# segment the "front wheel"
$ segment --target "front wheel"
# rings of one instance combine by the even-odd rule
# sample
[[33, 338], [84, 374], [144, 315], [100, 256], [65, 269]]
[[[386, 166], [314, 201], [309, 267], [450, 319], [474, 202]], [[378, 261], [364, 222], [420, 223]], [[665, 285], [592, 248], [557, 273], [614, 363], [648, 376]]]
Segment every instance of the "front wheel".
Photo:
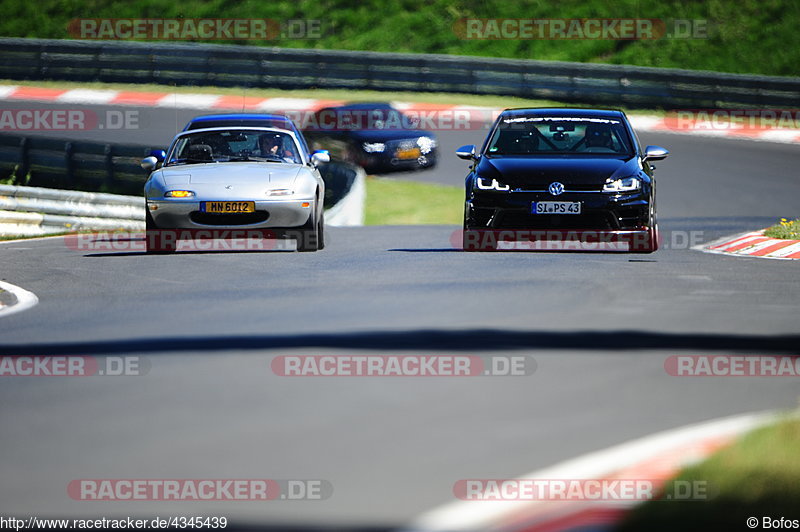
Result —
[[324, 247], [324, 230], [321, 228], [323, 224], [322, 214], [319, 220], [317, 220], [314, 212], [312, 212], [307, 222], [301, 227], [297, 242], [297, 251], [304, 252], [318, 251]]
[[148, 208], [146, 214], [145, 248], [146, 254], [167, 254], [174, 253], [178, 247], [175, 238], [168, 238], [173, 235], [166, 234], [166, 230], [159, 230], [154, 221]]
[[641, 246], [636, 246], [634, 252], [646, 254], [656, 252], [659, 248], [660, 236], [655, 207], [654, 203], [651, 202], [649, 210], [647, 235]]
[[486, 229], [476, 229], [472, 224], [474, 222], [469, 204], [465, 202], [464, 217], [462, 235], [462, 250], [466, 252], [489, 251], [494, 251], [496, 248], [496, 243], [490, 238], [484, 238], [488, 235]]
[[325, 235], [324, 214], [324, 210], [320, 216], [317, 233], [318, 235], [318, 250], [324, 249], [325, 245]]

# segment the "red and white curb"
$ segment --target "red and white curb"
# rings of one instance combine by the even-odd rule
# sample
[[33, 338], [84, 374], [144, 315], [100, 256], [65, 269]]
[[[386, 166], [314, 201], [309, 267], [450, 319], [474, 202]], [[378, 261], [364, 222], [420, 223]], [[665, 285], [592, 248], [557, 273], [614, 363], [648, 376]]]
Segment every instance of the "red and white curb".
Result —
[[[96, 89], [64, 89], [30, 86], [0, 85], [0, 100], [13, 101], [37, 101], [53, 103], [96, 105], [112, 105], [146, 107], [194, 109], [212, 111], [282, 112], [315, 111], [325, 107], [342, 105], [344, 100], [281, 97], [265, 98], [243, 95], [224, 95], [209, 93], [175, 93]], [[630, 115], [630, 121], [637, 130], [642, 131], [688, 134], [701, 136], [739, 138], [784, 143], [800, 143], [800, 129], [784, 128], [747, 128], [733, 124], [722, 129], [711, 123], [697, 122], [691, 129], [674, 127], [671, 122], [663, 117], [642, 115]], [[392, 102], [398, 109], [422, 113], [451, 112], [467, 111], [470, 122], [481, 121], [491, 123], [502, 110], [498, 108], [464, 105], [454, 105], [411, 102]]]
[[10, 293], [15, 297], [16, 301], [14, 304], [8, 305], [4, 305], [0, 302], [0, 317], [3, 317], [26, 310], [36, 305], [39, 301], [37, 296], [31, 292], [9, 283], [0, 281], [0, 290], [2, 290]]
[[800, 259], [800, 240], [777, 239], [764, 236], [764, 230], [745, 233], [732, 237], [727, 237], [692, 248], [710, 253], [778, 259]]
[[732, 124], [726, 127], [718, 128], [712, 124], [704, 122], [698, 122], [691, 128], [683, 128], [675, 127], [670, 120], [662, 117], [638, 115], [630, 115], [629, 119], [634, 129], [641, 131], [686, 134], [705, 137], [726, 138], [734, 138], [791, 144], [800, 143], [800, 129], [782, 128], [748, 128]]
[[[774, 412], [740, 415], [709, 421], [659, 433], [560, 463], [548, 468], [522, 475], [519, 479], [593, 479], [660, 480], [665, 482], [672, 478], [683, 468], [701, 461], [719, 449], [732, 443], [736, 438], [744, 433], [777, 420], [779, 415]], [[491, 531], [514, 532], [557, 532], [610, 529], [641, 501], [632, 500], [568, 502], [564, 501], [465, 501], [460, 500], [431, 510], [420, 516], [404, 530], [408, 532], [442, 532]]]
[[[143, 107], [155, 107], [205, 110], [263, 112], [314, 111], [327, 107], [343, 105], [345, 100], [280, 97], [264, 98], [241, 95], [223, 95], [207, 93], [173, 93], [80, 89], [68, 90], [27, 86], [0, 85], [0, 100], [13, 101], [36, 101], [54, 103], [96, 105], [121, 105]], [[482, 113], [481, 117], [491, 121], [501, 111], [492, 108], [464, 105], [454, 105], [400, 102], [392, 102], [397, 109], [420, 112], [455, 111], [461, 110]]]

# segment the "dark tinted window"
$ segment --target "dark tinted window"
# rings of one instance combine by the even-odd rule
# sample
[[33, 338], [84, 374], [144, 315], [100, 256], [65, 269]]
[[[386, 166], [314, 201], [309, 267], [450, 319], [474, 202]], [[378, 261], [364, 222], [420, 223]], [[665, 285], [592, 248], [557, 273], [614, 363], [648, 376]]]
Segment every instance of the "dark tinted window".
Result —
[[602, 154], [629, 155], [632, 151], [632, 143], [621, 120], [610, 118], [540, 117], [511, 117], [502, 119], [487, 146], [487, 156], [551, 154]]

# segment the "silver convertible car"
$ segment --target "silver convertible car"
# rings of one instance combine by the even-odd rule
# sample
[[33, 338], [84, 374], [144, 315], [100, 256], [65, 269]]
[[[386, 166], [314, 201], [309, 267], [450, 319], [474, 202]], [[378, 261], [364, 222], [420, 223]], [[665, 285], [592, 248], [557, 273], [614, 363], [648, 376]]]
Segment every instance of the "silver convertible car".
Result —
[[141, 167], [151, 172], [144, 188], [146, 204], [147, 252], [152, 253], [172, 253], [182, 238], [213, 235], [220, 238], [231, 230], [261, 231], [270, 237], [296, 239], [298, 251], [315, 251], [324, 248], [324, 221], [323, 212], [324, 184], [317, 166], [330, 160], [328, 152], [320, 151], [310, 154], [302, 134], [290, 125], [283, 129], [268, 115], [247, 115], [246, 119], [235, 121], [195, 120], [176, 136], [167, 152], [143, 159]]

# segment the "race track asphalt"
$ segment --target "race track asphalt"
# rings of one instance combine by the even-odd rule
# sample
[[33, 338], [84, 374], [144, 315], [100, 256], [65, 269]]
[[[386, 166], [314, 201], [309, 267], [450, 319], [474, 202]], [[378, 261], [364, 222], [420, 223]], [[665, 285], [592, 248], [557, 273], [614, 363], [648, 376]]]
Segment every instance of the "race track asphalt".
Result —
[[[797, 216], [799, 150], [797, 146], [642, 132], [642, 142], [668, 147], [673, 155], [657, 164], [659, 219], [668, 247], [652, 255], [508, 252], [463, 254], [452, 245], [454, 226], [329, 228], [327, 249], [320, 252], [179, 253], [173, 256], [148, 256], [138, 251], [74, 250], [62, 238], [0, 243], [0, 278], [36, 293], [41, 303], [27, 311], [0, 319], [0, 355], [137, 356], [150, 368], [144, 376], [67, 378], [2, 378], [0, 389], [0, 515], [85, 516], [224, 515], [238, 523], [265, 525], [399, 527], [430, 508], [453, 500], [452, 485], [459, 479], [509, 477], [660, 430], [732, 414], [796, 406], [800, 390], [794, 378], [681, 378], [666, 374], [665, 358], [678, 354], [798, 355], [798, 262], [708, 255], [682, 245], [767, 226], [781, 216]], [[333, 497], [323, 501], [220, 502], [91, 502], [70, 500], [65, 486], [81, 478], [229, 478], [326, 479], [333, 487]], [[291, 355], [442, 354], [534, 357], [537, 369], [531, 376], [450, 378], [280, 377], [269, 366], [276, 356]], [[145, 125], [138, 130], [81, 132], [82, 139], [164, 144], [195, 111], [139, 109]], [[443, 162], [434, 170], [392, 176], [461, 186], [467, 165], [453, 154], [457, 145], [481, 142], [484, 131], [439, 132]], [[33, 105], [3, 102], [4, 107]]]

